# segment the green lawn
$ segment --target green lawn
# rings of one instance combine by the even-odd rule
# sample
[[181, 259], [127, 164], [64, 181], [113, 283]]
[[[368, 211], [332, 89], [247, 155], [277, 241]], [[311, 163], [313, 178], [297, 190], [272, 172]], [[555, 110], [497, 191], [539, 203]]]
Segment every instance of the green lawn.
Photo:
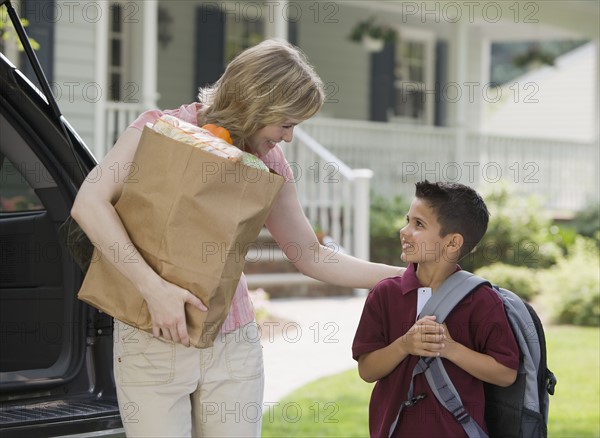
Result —
[[360, 379], [356, 370], [352, 370], [333, 376], [324, 378], [311, 383], [303, 387], [291, 394], [277, 405], [265, 411], [263, 418], [263, 425], [262, 434], [263, 438], [276, 437], [363, 437], [368, 436], [368, 404], [372, 386], [366, 383]]
[[[563, 326], [546, 328], [549, 368], [557, 375], [558, 383], [555, 395], [550, 398], [549, 436], [557, 438], [570, 437], [600, 437], [600, 330], [596, 328], [587, 328]], [[362, 381], [354, 369], [343, 373], [313, 382], [291, 394], [277, 405], [267, 408], [263, 418], [263, 437], [368, 437], [368, 402], [372, 386]]]
[[600, 437], [600, 330], [596, 328], [588, 328], [565, 326], [553, 326], [546, 329], [549, 368], [557, 375], [558, 383], [555, 395], [550, 398], [549, 437]]

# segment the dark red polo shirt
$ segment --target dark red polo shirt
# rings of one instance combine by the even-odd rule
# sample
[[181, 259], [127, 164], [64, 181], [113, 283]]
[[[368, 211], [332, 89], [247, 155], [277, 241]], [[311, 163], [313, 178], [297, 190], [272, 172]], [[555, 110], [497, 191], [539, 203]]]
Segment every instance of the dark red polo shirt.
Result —
[[[422, 286], [417, 279], [414, 265], [410, 265], [403, 276], [386, 279], [377, 284], [367, 297], [352, 349], [354, 359], [358, 360], [361, 355], [383, 348], [408, 331], [415, 323], [417, 302], [417, 289]], [[519, 350], [505, 313], [501, 300], [491, 288], [483, 286], [467, 296], [458, 304], [446, 320], [447, 327], [454, 340], [475, 351], [492, 356], [500, 363], [513, 369], [519, 369]], [[459, 437], [466, 436], [462, 427], [443, 406], [439, 404], [427, 383], [423, 374], [415, 378], [414, 394], [425, 393], [426, 397], [415, 405], [404, 409], [394, 435], [398, 437]], [[413, 369], [418, 360], [417, 356], [408, 356], [388, 375], [377, 382], [372, 393], [369, 410], [369, 428], [372, 437], [387, 437], [390, 427], [407, 395]], [[444, 365], [465, 406], [473, 418], [484, 427], [484, 388], [482, 382], [444, 358]]]

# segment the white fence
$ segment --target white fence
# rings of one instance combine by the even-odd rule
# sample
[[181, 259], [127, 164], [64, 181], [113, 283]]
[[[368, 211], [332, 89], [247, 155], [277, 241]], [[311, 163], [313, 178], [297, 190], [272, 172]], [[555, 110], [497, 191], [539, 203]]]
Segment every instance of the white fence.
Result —
[[342, 249], [360, 258], [369, 259], [369, 226], [370, 182], [373, 172], [368, 169], [352, 169], [345, 164], [298, 127], [295, 131], [293, 144], [285, 149], [286, 157], [293, 171], [300, 201], [312, 226], [333, 238], [334, 245], [341, 245]]
[[365, 167], [373, 170], [372, 189], [374, 193], [387, 197], [399, 195], [410, 198], [414, 191], [413, 183], [423, 179], [461, 182], [478, 188], [504, 180], [515, 184], [520, 194], [541, 196], [546, 207], [557, 215], [568, 214], [585, 207], [589, 202], [598, 202], [599, 190], [598, 170], [599, 156], [598, 144], [486, 135], [470, 133], [460, 137], [461, 132], [453, 128], [397, 126], [393, 124], [348, 120], [315, 118], [302, 124], [303, 129], [325, 147], [351, 167]]
[[[299, 128], [295, 129], [294, 144], [286, 149], [286, 156], [294, 173], [300, 200], [309, 220], [314, 227], [327, 233], [333, 240], [335, 245], [340, 245], [346, 251], [354, 255], [365, 259], [369, 259], [369, 204], [371, 171], [367, 169], [351, 169]], [[102, 144], [112, 146], [118, 137], [143, 110], [139, 104], [126, 104], [115, 102], [107, 102], [106, 106]], [[101, 156], [105, 155], [108, 149], [101, 151]]]
[[[312, 225], [328, 234], [349, 253], [365, 259], [369, 259], [369, 194], [373, 193], [389, 198], [399, 195], [409, 198], [413, 196], [414, 182], [424, 179], [462, 182], [478, 188], [504, 180], [514, 183], [524, 195], [540, 195], [545, 201], [545, 207], [557, 214], [569, 214], [584, 207], [591, 202], [597, 202], [599, 194], [598, 173], [599, 153], [598, 144], [491, 136], [472, 133], [463, 135], [457, 129], [432, 127], [413, 127], [364, 121], [316, 118], [305, 122], [296, 129], [293, 143], [285, 148], [285, 153], [294, 173], [300, 201]], [[105, 144], [112, 144], [120, 133], [135, 119], [142, 109], [137, 105], [108, 103], [105, 114]]]
[[103, 114], [104, 118], [101, 123], [104, 125], [104, 130], [102, 131], [103, 137], [96, 140], [96, 147], [102, 149], [96, 152], [101, 159], [114, 144], [118, 138], [125, 130], [144, 110], [143, 105], [138, 103], [134, 104], [108, 101], [104, 103], [105, 109]]

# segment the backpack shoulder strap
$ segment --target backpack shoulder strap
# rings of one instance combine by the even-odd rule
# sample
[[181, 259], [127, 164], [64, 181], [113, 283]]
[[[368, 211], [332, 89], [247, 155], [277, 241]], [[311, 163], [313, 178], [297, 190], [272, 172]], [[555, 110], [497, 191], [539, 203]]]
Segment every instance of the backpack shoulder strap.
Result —
[[446, 318], [457, 304], [466, 296], [482, 284], [490, 284], [490, 282], [467, 271], [457, 271], [445, 280], [424, 306], [417, 319], [426, 315], [434, 315], [437, 317], [436, 322], [440, 323], [444, 322]]
[[[488, 436], [478, 423], [474, 420], [464, 406], [458, 392], [452, 382], [443, 365], [441, 358], [437, 357], [429, 364], [429, 366], [424, 372], [427, 381], [436, 398], [454, 417], [461, 425], [469, 438], [488, 438]], [[421, 357], [420, 361], [424, 360]]]

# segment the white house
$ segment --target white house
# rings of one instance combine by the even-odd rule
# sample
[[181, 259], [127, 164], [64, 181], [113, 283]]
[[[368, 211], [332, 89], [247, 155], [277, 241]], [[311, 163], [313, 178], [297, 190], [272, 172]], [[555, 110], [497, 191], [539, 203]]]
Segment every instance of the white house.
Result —
[[[350, 216], [349, 208], [368, 210], [347, 199], [356, 191], [369, 191], [368, 185], [356, 190], [357, 181], [369, 182], [369, 172], [355, 173], [352, 168], [372, 169], [371, 191], [388, 196], [411, 193], [411, 182], [420, 178], [460, 180], [474, 185], [510, 178], [526, 193], [545, 195], [549, 209], [569, 214], [598, 199], [599, 3], [595, 1], [292, 1], [115, 0], [111, 1], [20, 0], [21, 15], [29, 19], [29, 33], [43, 44], [39, 54], [55, 90], [60, 107], [99, 158], [104, 155], [116, 137], [139, 112], [151, 107], [172, 108], [193, 100], [199, 86], [216, 80], [229, 60], [242, 49], [268, 37], [286, 38], [304, 50], [324, 81], [327, 100], [319, 116], [304, 123], [295, 143], [285, 153], [302, 173], [297, 185], [311, 219], [334, 232], [345, 247], [353, 247], [349, 237], [343, 238], [339, 218]], [[539, 75], [517, 86], [533, 83], [556, 91], [572, 80], [579, 81], [564, 98], [572, 103], [564, 118], [553, 117], [563, 100], [548, 108], [546, 136], [536, 136], [504, 114], [531, 113], [533, 106], [505, 109], [490, 83], [490, 43], [501, 41], [538, 41], [551, 39], [585, 39], [590, 41], [579, 77], [565, 74], [545, 83]], [[376, 22], [393, 27], [398, 33], [397, 42], [386, 44], [381, 52], [370, 52], [347, 37], [360, 20], [373, 16]], [[511, 89], [525, 100], [531, 89]], [[339, 184], [313, 185], [328, 177]], [[582, 122], [586, 122], [586, 136], [582, 138]]]
[[504, 85], [497, 93], [499, 97], [488, 103], [482, 122], [482, 131], [491, 134], [510, 133], [517, 136], [580, 141], [584, 143], [591, 142], [597, 137], [598, 121], [596, 107], [598, 103], [597, 96], [593, 91], [595, 75], [597, 48], [593, 43], [588, 43], [557, 58], [553, 66], [547, 65], [528, 72]]

